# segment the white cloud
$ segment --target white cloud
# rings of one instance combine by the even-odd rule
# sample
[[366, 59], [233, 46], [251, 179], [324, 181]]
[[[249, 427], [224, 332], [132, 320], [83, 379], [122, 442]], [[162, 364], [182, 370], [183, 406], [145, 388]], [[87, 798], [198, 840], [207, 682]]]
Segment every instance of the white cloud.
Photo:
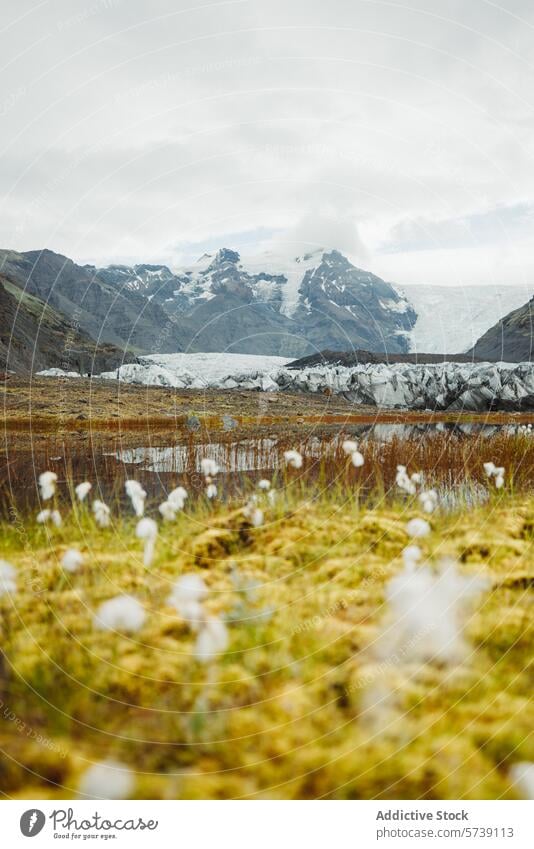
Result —
[[[344, 249], [361, 263], [393, 279], [443, 282], [446, 269], [462, 269], [466, 283], [479, 281], [507, 256], [510, 282], [522, 282], [531, 272], [528, 221], [505, 210], [530, 209], [534, 203], [533, 110], [525, 98], [534, 81], [530, 62], [534, 12], [527, 0], [515, 2], [506, 10], [484, 1], [414, 0], [409, 9], [399, 0], [386, 3], [357, 0], [246, 0], [222, 3], [191, 3], [191, 9], [177, 9], [163, 0], [89, 0], [75, 4], [61, 0], [33, 7], [29, 0], [8, 0], [0, 82], [2, 229], [6, 247], [25, 249], [47, 246], [84, 261], [127, 259], [178, 262], [200, 243], [235, 246], [256, 234], [275, 233], [275, 245], [315, 243]], [[464, 239], [459, 236], [466, 221], [476, 228]], [[485, 238], [480, 231], [492, 221]], [[505, 215], [505, 228], [495, 225]], [[396, 253], [384, 255], [385, 244]]]

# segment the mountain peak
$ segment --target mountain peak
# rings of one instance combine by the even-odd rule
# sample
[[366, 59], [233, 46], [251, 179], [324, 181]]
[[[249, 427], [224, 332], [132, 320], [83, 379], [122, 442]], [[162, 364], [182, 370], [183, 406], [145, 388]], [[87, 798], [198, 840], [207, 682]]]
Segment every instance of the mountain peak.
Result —
[[241, 259], [239, 253], [230, 249], [222, 248], [217, 253], [214, 260], [214, 264], [220, 265], [226, 263], [237, 264]]

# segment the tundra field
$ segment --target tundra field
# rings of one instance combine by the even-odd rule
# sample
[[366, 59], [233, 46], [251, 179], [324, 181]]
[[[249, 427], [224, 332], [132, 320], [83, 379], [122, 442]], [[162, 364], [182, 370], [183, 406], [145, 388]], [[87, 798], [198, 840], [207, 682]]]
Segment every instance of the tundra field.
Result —
[[5, 382], [0, 585], [0, 789], [6, 798], [368, 798], [395, 799], [520, 798], [531, 794], [534, 756], [533, 655], [534, 436], [525, 415], [445, 416], [362, 410], [338, 399], [278, 394], [156, 390], [78, 382], [64, 395], [62, 382], [17, 380]]

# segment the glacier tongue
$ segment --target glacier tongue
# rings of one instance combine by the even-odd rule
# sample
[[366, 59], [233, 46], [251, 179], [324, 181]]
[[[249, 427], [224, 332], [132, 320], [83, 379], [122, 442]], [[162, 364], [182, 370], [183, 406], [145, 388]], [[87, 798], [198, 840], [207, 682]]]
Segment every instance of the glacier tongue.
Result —
[[409, 334], [411, 352], [428, 353], [444, 353], [459, 354], [470, 350], [485, 332], [511, 311], [528, 302], [532, 296], [531, 286], [454, 286], [406, 285], [401, 287], [395, 285], [395, 289], [412, 304], [417, 314], [416, 322]]
[[175, 354], [142, 357], [139, 363], [124, 365], [117, 371], [104, 373], [99, 377], [109, 379], [118, 378], [124, 382], [181, 388], [245, 389], [267, 391], [281, 390], [342, 395], [354, 404], [371, 405], [380, 408], [486, 411], [491, 409], [534, 410], [534, 365], [529, 363], [463, 363], [447, 362], [436, 364], [362, 364], [354, 366], [317, 365], [300, 369], [286, 368], [284, 358], [228, 354]]

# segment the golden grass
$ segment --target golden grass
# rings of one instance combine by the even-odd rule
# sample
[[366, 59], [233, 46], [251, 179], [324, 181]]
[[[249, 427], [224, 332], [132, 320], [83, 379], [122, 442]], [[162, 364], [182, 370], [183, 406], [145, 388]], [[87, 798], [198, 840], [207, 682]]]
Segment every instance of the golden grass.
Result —
[[[532, 692], [532, 548], [534, 537], [534, 497], [503, 494], [476, 511], [431, 516], [432, 534], [421, 543], [426, 555], [435, 558], [445, 554], [458, 557], [463, 572], [487, 575], [492, 587], [466, 622], [471, 653], [458, 668], [387, 662], [379, 669], [371, 649], [383, 621], [385, 585], [402, 568], [401, 551], [408, 542], [404, 524], [417, 512], [412, 502], [382, 503], [378, 494], [373, 509], [350, 488], [311, 489], [295, 480], [266, 513], [266, 525], [254, 529], [239, 509], [200, 503], [174, 523], [162, 525], [154, 564], [145, 570], [133, 519], [121, 518], [108, 530], [97, 530], [87, 512], [77, 507], [59, 531], [16, 520], [3, 527], [3, 556], [18, 568], [18, 592], [0, 599], [1, 663], [0, 788], [8, 797], [73, 797], [81, 774], [91, 762], [110, 756], [127, 764], [137, 773], [135, 794], [140, 798], [516, 798], [507, 773], [511, 763], [534, 759]], [[192, 659], [194, 637], [167, 602], [172, 581], [188, 571], [200, 572], [210, 587], [209, 609], [228, 618], [231, 648], [208, 669]], [[149, 613], [142, 631], [129, 637], [94, 630], [91, 619], [99, 602], [123, 592], [135, 594]], [[369, 705], [369, 690], [384, 680], [394, 689], [394, 708], [387, 713]], [[74, 576], [63, 573], [58, 559], [68, 546], [78, 546], [86, 555], [86, 564]]]

